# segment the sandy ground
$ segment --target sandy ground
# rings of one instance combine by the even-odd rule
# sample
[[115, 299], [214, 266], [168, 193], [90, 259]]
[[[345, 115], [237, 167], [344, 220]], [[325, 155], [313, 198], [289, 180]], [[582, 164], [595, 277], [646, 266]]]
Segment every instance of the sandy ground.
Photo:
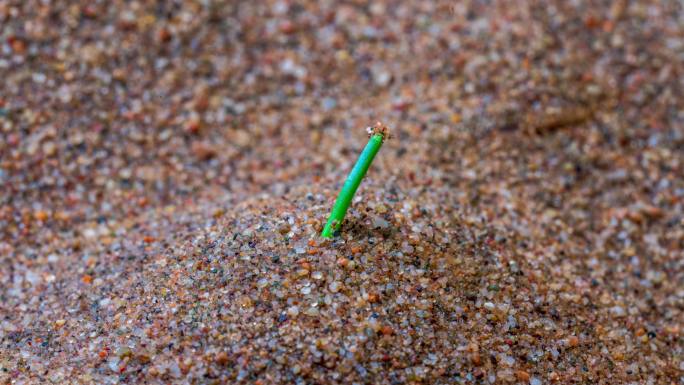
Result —
[[[0, 381], [19, 384], [216, 383], [501, 384], [679, 384], [684, 382], [684, 84], [684, 10], [678, 1], [531, 1], [397, 2], [183, 1], [15, 1], [0, 2]], [[366, 141], [365, 128], [379, 119], [391, 127], [395, 136], [383, 146], [360, 189], [338, 237], [325, 242], [318, 236], [340, 186]]]

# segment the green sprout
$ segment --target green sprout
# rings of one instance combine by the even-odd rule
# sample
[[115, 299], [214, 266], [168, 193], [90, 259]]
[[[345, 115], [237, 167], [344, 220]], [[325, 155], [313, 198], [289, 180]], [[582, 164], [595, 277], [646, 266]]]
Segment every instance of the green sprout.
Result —
[[374, 126], [368, 128], [370, 138], [366, 146], [360, 155], [355, 165], [348, 176], [336, 200], [326, 224], [321, 234], [322, 238], [332, 238], [335, 233], [339, 230], [345, 215], [351, 203], [352, 199], [362, 180], [369, 168], [373, 160], [383, 143], [385, 139], [389, 138], [389, 129], [378, 121]]

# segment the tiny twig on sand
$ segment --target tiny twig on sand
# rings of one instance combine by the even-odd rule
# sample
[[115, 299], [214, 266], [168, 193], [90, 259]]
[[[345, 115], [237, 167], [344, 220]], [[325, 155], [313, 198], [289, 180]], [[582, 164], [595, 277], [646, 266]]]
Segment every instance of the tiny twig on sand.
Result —
[[581, 124], [592, 118], [593, 112], [591, 109], [583, 107], [572, 107], [549, 113], [543, 113], [531, 114], [525, 117], [524, 122], [530, 132], [540, 134], [563, 128], [569, 126]]

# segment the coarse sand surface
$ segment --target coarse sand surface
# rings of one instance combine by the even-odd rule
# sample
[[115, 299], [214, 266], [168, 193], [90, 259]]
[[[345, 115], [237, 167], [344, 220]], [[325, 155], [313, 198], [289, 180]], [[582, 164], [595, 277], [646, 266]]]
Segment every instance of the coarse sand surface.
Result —
[[[684, 9], [679, 1], [253, 1], [0, 1], [0, 384], [478, 384], [682, 384], [684, 377]], [[326, 241], [319, 236], [339, 189], [367, 139], [365, 128], [379, 119], [393, 129], [359, 189], [338, 236]]]

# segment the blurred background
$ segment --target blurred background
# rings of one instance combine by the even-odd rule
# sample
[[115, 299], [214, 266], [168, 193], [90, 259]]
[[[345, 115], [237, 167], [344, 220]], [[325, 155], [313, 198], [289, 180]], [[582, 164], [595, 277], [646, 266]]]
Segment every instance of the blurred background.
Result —
[[[289, 185], [316, 180], [340, 169], [365, 139], [359, 131], [380, 119], [396, 129], [395, 151], [401, 157], [416, 140], [453, 138], [444, 162], [459, 163], [463, 142], [493, 135], [528, 146], [530, 132], [555, 130], [567, 126], [580, 127], [586, 140], [579, 147], [605, 142], [619, 151], [664, 142], [675, 152], [682, 147], [682, 4], [676, 1], [464, 2], [323, 1], [299, 2], [284, 1], [0, 1], [0, 158], [0, 219], [4, 233], [15, 235], [32, 231], [29, 217], [50, 218], [55, 224], [124, 215], [140, 206], [166, 204], [215, 189], [244, 193], [283, 193]], [[410, 161], [422, 172], [425, 159], [419, 155]], [[492, 152], [481, 146], [470, 150], [485, 158]]]

